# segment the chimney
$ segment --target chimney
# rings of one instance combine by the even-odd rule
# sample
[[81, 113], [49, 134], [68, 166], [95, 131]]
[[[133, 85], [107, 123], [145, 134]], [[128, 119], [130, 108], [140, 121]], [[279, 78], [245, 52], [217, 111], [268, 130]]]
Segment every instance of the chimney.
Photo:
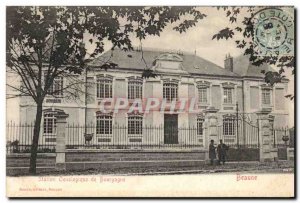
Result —
[[224, 65], [225, 69], [230, 71], [233, 72], [233, 58], [229, 55], [231, 54], [229, 54], [225, 56]]

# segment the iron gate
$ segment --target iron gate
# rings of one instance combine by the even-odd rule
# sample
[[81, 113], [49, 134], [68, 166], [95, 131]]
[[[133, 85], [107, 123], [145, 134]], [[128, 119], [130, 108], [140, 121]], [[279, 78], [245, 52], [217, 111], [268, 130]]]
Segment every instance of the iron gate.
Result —
[[221, 125], [217, 129], [218, 139], [223, 141], [229, 148], [227, 155], [227, 161], [259, 161], [259, 149], [260, 145], [259, 138], [259, 129], [257, 120], [254, 122], [247, 121], [242, 115], [237, 119], [233, 116], [229, 117], [224, 117]]

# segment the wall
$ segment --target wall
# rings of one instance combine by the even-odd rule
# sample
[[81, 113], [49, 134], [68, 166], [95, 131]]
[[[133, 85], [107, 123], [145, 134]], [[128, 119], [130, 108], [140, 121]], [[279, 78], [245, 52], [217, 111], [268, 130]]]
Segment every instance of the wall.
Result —
[[[209, 83], [208, 94], [208, 100], [207, 104], [204, 108], [211, 106], [218, 109], [218, 117], [219, 125], [222, 125], [222, 115], [231, 114], [235, 115], [236, 109], [236, 103], [238, 101], [240, 113], [243, 109], [244, 103], [245, 113], [250, 115], [249, 118], [254, 121], [256, 120], [256, 112], [261, 109], [261, 85], [264, 84], [262, 80], [244, 80], [244, 87], [241, 78], [233, 78], [229, 79], [204, 76], [198, 77], [187, 75], [170, 75], [165, 73], [155, 78], [144, 79], [143, 88], [143, 98], [149, 98], [153, 97], [163, 99], [163, 79], [167, 79], [171, 78], [179, 80], [178, 92], [178, 96], [190, 99], [196, 97], [197, 102], [198, 92], [196, 83], [200, 81], [205, 81]], [[86, 114], [86, 124], [96, 125], [96, 112], [99, 111], [99, 105], [96, 96], [96, 85], [95, 80], [97, 74], [110, 74], [113, 78], [113, 98], [120, 97], [127, 98], [127, 85], [128, 81], [127, 77], [136, 76], [141, 76], [141, 73], [129, 71], [119, 72], [115, 70], [109, 71], [94, 71], [88, 74], [88, 93], [89, 97], [87, 101], [87, 109], [85, 114], [85, 107], [83, 100], [86, 98], [81, 94], [81, 101], [66, 101], [63, 99], [61, 103], [49, 103], [45, 102], [44, 108], [57, 108], [63, 110], [70, 115], [67, 120], [69, 124], [78, 124], [83, 126], [85, 123], [85, 116]], [[272, 97], [272, 105], [273, 111], [271, 114], [275, 116], [274, 127], [285, 127], [288, 123], [288, 115], [286, 103], [282, 97], [285, 96], [287, 84], [278, 84], [274, 89]], [[26, 98], [20, 102], [20, 122], [33, 122], [35, 115], [35, 108], [31, 99]], [[164, 126], [164, 114], [156, 110], [144, 115], [143, 126]], [[178, 116], [178, 127], [196, 127], [197, 113], [183, 113]], [[233, 101], [231, 105], [227, 105], [223, 103], [223, 88], [224, 84], [233, 84]], [[113, 115], [113, 124], [127, 126], [127, 111], [124, 109]], [[114, 133], [113, 137], [121, 142], [127, 142], [127, 136], [118, 137]], [[191, 137], [182, 137], [182, 140], [188, 140], [192, 141], [196, 139], [191, 134]], [[163, 142], [163, 133], [160, 136], [160, 142]], [[148, 134], [147, 141], [151, 140], [151, 136]], [[204, 112], [202, 108], [200, 112]], [[243, 102], [243, 96], [245, 99]], [[77, 136], [83, 136], [81, 134]]]

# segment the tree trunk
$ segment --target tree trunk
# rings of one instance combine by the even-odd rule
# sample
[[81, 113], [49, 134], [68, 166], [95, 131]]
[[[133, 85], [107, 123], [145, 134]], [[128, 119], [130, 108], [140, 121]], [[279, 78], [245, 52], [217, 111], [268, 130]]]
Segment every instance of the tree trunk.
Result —
[[32, 174], [36, 174], [36, 162], [37, 156], [38, 144], [39, 140], [40, 128], [42, 117], [42, 103], [38, 103], [37, 105], [36, 118], [35, 117], [34, 131], [32, 143], [31, 148], [30, 164], [29, 173]]

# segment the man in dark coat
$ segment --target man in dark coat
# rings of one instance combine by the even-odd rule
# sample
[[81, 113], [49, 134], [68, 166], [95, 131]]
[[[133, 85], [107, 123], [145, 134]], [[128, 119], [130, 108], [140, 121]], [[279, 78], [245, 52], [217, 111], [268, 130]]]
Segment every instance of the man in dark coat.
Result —
[[214, 145], [214, 140], [211, 140], [209, 147], [209, 154], [210, 164], [213, 165], [214, 161], [215, 158], [216, 160], [216, 152], [215, 151], [216, 147]]
[[225, 164], [226, 154], [229, 147], [222, 142], [222, 138], [220, 141], [220, 143], [217, 148], [218, 157], [218, 161], [220, 165], [222, 161], [223, 165]]

